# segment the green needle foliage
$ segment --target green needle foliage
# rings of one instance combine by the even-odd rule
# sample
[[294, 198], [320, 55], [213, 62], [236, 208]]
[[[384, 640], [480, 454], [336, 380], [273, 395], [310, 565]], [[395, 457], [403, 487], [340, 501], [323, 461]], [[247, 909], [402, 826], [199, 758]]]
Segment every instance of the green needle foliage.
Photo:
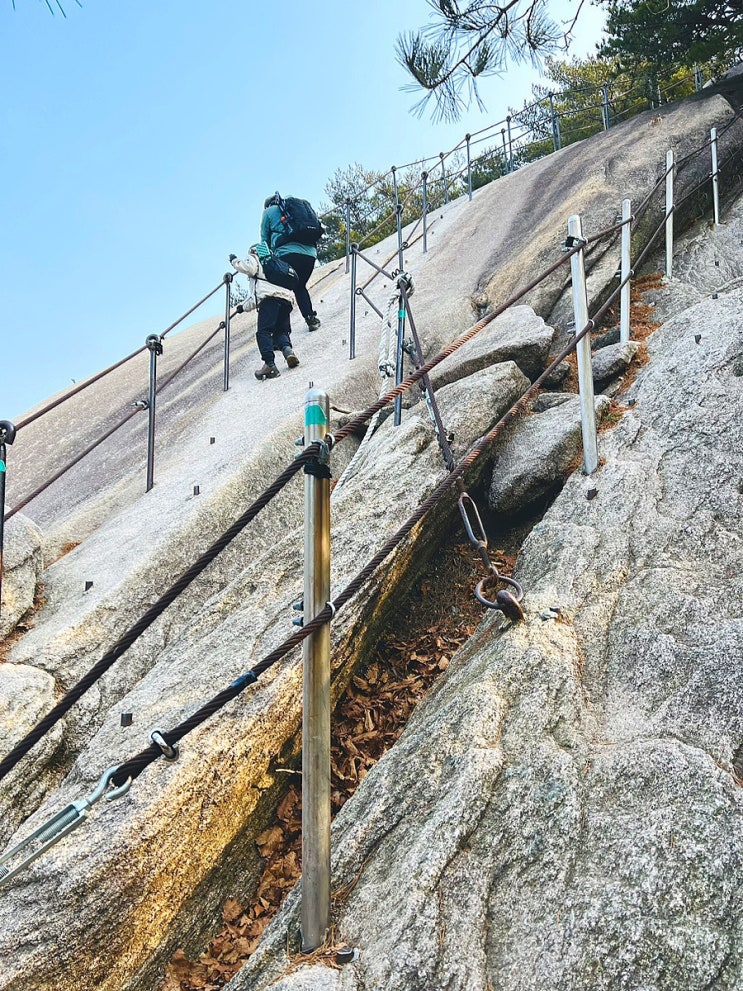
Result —
[[416, 32], [398, 36], [396, 47], [397, 58], [415, 80], [408, 89], [427, 91], [413, 109], [420, 117], [430, 101], [434, 100], [433, 119], [456, 120], [473, 101], [483, 108], [477, 89], [477, 78], [502, 72], [509, 61], [538, 60], [539, 56], [556, 48], [563, 34], [548, 14], [548, 0], [506, 0], [496, 3], [479, 0], [427, 0], [435, 18], [433, 25]]

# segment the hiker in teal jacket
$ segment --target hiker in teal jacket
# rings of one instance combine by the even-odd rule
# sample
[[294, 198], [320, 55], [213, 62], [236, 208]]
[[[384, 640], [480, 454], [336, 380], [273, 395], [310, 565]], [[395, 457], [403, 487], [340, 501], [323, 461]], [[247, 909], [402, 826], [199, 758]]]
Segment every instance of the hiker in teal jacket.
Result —
[[307, 284], [317, 259], [317, 250], [315, 246], [291, 242], [276, 246], [275, 242], [284, 231], [281, 219], [281, 210], [276, 201], [276, 196], [274, 195], [265, 200], [260, 229], [261, 241], [265, 242], [277, 257], [282, 258], [295, 269], [299, 277], [300, 284], [294, 291], [297, 304], [309, 330], [313, 331], [320, 327], [320, 321], [314, 308], [307, 288]]

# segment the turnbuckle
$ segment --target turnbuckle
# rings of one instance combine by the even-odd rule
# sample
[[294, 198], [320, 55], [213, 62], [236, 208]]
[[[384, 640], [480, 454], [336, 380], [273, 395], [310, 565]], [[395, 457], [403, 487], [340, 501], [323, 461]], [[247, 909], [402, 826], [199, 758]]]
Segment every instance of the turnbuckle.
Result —
[[[129, 791], [131, 783], [130, 778], [121, 786], [108, 790], [112, 778], [119, 769], [115, 766], [107, 769], [101, 777], [96, 787], [89, 796], [71, 803], [53, 816], [23, 840], [0, 857], [0, 888], [58, 841], [78, 827], [87, 817], [88, 810], [103, 797], [107, 801], [112, 801]], [[18, 863], [14, 863], [19, 857], [23, 857]]]

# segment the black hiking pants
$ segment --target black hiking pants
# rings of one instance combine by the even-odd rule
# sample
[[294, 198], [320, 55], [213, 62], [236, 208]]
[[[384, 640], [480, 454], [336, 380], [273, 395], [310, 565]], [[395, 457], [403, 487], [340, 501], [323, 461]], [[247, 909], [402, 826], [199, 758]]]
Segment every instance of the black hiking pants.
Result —
[[256, 335], [256, 340], [261, 357], [266, 364], [273, 364], [275, 360], [275, 351], [281, 352], [286, 346], [291, 347], [291, 332], [290, 315], [292, 306], [289, 302], [273, 296], [263, 298], [258, 307], [258, 317]]
[[295, 270], [299, 278], [300, 284], [294, 291], [297, 304], [304, 319], [316, 315], [306, 286], [314, 268], [316, 259], [308, 255], [296, 253], [281, 254], [282, 259], [289, 263]]

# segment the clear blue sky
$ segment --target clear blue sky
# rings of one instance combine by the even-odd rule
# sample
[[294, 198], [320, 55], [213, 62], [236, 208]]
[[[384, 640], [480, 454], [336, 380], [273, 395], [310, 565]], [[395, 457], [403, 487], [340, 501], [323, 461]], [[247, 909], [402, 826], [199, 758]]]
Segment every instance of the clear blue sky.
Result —
[[[435, 124], [410, 114], [416, 95], [401, 89], [409, 80], [393, 55], [397, 34], [425, 25], [431, 13], [425, 0], [271, 0], [81, 0], [60, 0], [68, 16], [51, 16], [43, 0], [0, 0], [0, 92], [2, 96], [0, 219], [0, 419], [16, 417], [36, 403], [138, 348], [149, 333], [159, 333], [222, 279], [229, 251], [242, 252], [256, 239], [263, 199], [275, 190], [327, 203], [323, 188], [336, 169], [356, 162], [379, 171], [452, 148], [467, 133], [482, 129], [528, 98], [539, 71], [526, 65], [481, 85], [487, 112], [472, 111], [456, 124]], [[604, 18], [586, 4], [576, 30], [576, 55], [592, 52]], [[577, 0], [553, 0], [555, 13], [567, 21], [575, 12]], [[222, 293], [188, 322], [223, 312]]]

